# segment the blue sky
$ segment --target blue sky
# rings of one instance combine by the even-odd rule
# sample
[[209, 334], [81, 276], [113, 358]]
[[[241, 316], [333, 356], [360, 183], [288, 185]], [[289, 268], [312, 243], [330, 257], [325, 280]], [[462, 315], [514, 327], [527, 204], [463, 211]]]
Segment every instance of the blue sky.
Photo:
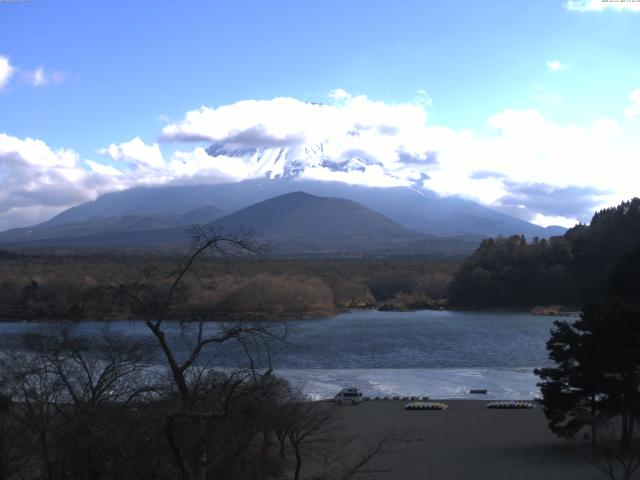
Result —
[[[436, 192], [465, 195], [542, 224], [554, 219], [566, 223], [584, 219], [585, 209], [616, 202], [633, 192], [623, 179], [610, 183], [596, 174], [572, 181], [547, 171], [547, 177], [531, 178], [527, 170], [502, 172], [481, 185], [456, 191], [457, 177], [497, 167], [482, 164], [492, 148], [515, 147], [518, 132], [496, 147], [495, 141], [507, 124], [530, 128], [532, 122], [547, 133], [533, 136], [541, 141], [557, 142], [556, 130], [581, 129], [572, 139], [600, 137], [603, 129], [616, 138], [611, 155], [619, 155], [619, 168], [639, 168], [634, 156], [640, 116], [632, 93], [640, 88], [640, 9], [633, 4], [549, 0], [508, 2], [340, 1], [305, 2], [261, 1], [169, 2], [149, 1], [0, 1], [0, 133], [4, 134], [5, 147], [0, 147], [0, 182], [16, 198], [0, 198], [0, 227], [27, 224], [110, 189], [172, 180], [171, 174], [141, 174], [141, 163], [129, 155], [109, 155], [105, 149], [139, 139], [145, 147], [159, 149], [164, 163], [169, 164], [176, 151], [183, 153], [203, 145], [163, 141], [163, 128], [183, 123], [186, 113], [204, 106], [213, 109], [248, 99], [265, 100], [286, 96], [303, 102], [342, 103], [361, 98], [391, 106], [418, 105], [426, 112], [426, 125], [447, 131], [425, 131], [443, 151], [441, 169], [454, 173], [430, 172]], [[46, 188], [29, 196], [23, 169], [13, 175], [2, 154], [16, 154], [45, 178], [55, 168], [88, 170], [93, 174], [75, 194], [47, 201], [52, 179], [42, 180]], [[584, 211], [537, 210], [525, 192], [537, 185], [538, 193], [555, 194], [576, 187], [584, 198]], [[62, 148], [76, 160], [37, 160], [23, 141], [28, 138], [41, 141], [55, 156]], [[450, 135], [473, 135], [467, 152], [452, 152]], [[522, 163], [555, 155], [544, 151], [520, 160], [517, 149], [502, 154]], [[579, 169], [581, 153], [559, 147], [570, 167]], [[80, 173], [56, 171], [55, 181], [78, 181]], [[92, 170], [87, 160], [124, 171], [126, 180], [107, 169]], [[349, 93], [349, 97], [329, 96], [337, 88]], [[475, 155], [477, 164], [467, 165]], [[530, 112], [526, 119], [517, 112]]]

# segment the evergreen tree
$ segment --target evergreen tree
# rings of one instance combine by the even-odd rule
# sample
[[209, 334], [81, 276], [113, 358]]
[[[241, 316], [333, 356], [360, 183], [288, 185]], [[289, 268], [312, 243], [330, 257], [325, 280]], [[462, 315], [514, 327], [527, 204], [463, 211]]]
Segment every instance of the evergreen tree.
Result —
[[[578, 225], [570, 229], [561, 237], [527, 240], [522, 236], [500, 237], [483, 241], [479, 247], [461, 266], [449, 290], [450, 304], [468, 307], [509, 307], [563, 304], [568, 305], [582, 305], [588, 302], [605, 301], [607, 280], [620, 256], [634, 250], [640, 246], [640, 197], [614, 207], [597, 212], [589, 225]], [[636, 271], [640, 268], [636, 263]]]
[[544, 409], [552, 432], [564, 437], [572, 437], [585, 426], [590, 426], [592, 431], [592, 441], [596, 443], [598, 423], [616, 417], [621, 421], [621, 443], [628, 446], [632, 438], [635, 421], [640, 418], [640, 293], [640, 248], [633, 254], [623, 256], [611, 275], [606, 302], [586, 306], [575, 323], [557, 322], [547, 346], [550, 358], [556, 363], [555, 367], [538, 369], [534, 372], [543, 380], [539, 385], [542, 391]]
[[[591, 439], [594, 444], [597, 440], [597, 427], [603, 415], [605, 406], [603, 401], [604, 387], [604, 378], [599, 360], [601, 356], [599, 350], [601, 345], [591, 330], [590, 321], [585, 322], [585, 312], [582, 313], [581, 319], [572, 324], [565, 321], [554, 322], [556, 327], [547, 343], [550, 358], [556, 363], [556, 367], [538, 369], [534, 371], [543, 381], [539, 384], [543, 397], [542, 403], [551, 430], [560, 437], [571, 438], [586, 425], [591, 428]], [[587, 320], [594, 317], [587, 315]]]

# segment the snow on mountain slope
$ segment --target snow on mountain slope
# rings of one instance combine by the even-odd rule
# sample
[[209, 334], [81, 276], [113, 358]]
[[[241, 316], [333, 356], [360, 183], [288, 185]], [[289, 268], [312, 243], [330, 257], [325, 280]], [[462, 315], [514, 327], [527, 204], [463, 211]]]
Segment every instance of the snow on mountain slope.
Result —
[[[215, 143], [205, 150], [212, 158], [221, 157], [239, 159], [252, 170], [254, 178], [303, 178], [313, 180], [335, 180], [350, 184], [358, 184], [372, 186], [413, 186], [422, 187], [422, 183], [428, 176], [423, 173], [417, 173], [404, 168], [401, 173], [384, 168], [382, 163], [362, 149], [345, 149], [343, 145], [337, 145], [326, 140], [320, 143], [289, 146], [274, 146], [263, 148], [235, 148]], [[430, 161], [425, 153], [425, 164]], [[402, 156], [403, 152], [398, 152], [398, 157]]]

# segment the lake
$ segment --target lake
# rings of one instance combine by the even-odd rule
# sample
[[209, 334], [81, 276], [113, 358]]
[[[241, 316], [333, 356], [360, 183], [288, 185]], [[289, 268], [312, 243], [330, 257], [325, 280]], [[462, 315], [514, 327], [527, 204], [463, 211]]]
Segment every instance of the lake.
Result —
[[[428, 311], [410, 312], [357, 311], [322, 320], [291, 321], [286, 324], [288, 344], [274, 346], [270, 357], [275, 371], [297, 385], [307, 394], [315, 398], [329, 398], [344, 386], [355, 386], [372, 396], [407, 396], [428, 395], [434, 398], [477, 398], [469, 393], [469, 389], [488, 389], [488, 394], [478, 398], [508, 398], [529, 399], [538, 394], [533, 368], [550, 364], [545, 347], [554, 318], [515, 312]], [[128, 336], [151, 338], [143, 322], [107, 322], [87, 321], [73, 327], [79, 334], [96, 335], [107, 328]], [[9, 348], [16, 335], [28, 331], [40, 331], [52, 328], [51, 324], [37, 323], [1, 323], [0, 331], [5, 348]], [[215, 351], [216, 366], [230, 367], [242, 364], [245, 360], [235, 342]], [[179, 345], [187, 341], [174, 329], [174, 342]], [[220, 326], [212, 322], [205, 327], [212, 332]]]

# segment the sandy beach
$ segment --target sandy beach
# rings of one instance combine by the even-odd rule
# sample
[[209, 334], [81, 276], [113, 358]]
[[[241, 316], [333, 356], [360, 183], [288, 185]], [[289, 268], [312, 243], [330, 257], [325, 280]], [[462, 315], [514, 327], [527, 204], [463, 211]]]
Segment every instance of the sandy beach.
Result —
[[450, 409], [442, 411], [405, 411], [403, 401], [369, 401], [357, 406], [330, 406], [338, 412], [345, 434], [356, 434], [366, 441], [372, 442], [392, 429], [403, 434], [389, 451], [376, 458], [371, 464], [372, 470], [387, 470], [364, 475], [368, 479], [426, 479], [469, 480], [473, 479], [510, 480], [559, 480], [600, 478], [597, 471], [589, 464], [580, 443], [559, 439], [548, 430], [541, 407], [531, 410], [492, 410], [486, 408], [486, 401], [464, 400], [446, 401]]

